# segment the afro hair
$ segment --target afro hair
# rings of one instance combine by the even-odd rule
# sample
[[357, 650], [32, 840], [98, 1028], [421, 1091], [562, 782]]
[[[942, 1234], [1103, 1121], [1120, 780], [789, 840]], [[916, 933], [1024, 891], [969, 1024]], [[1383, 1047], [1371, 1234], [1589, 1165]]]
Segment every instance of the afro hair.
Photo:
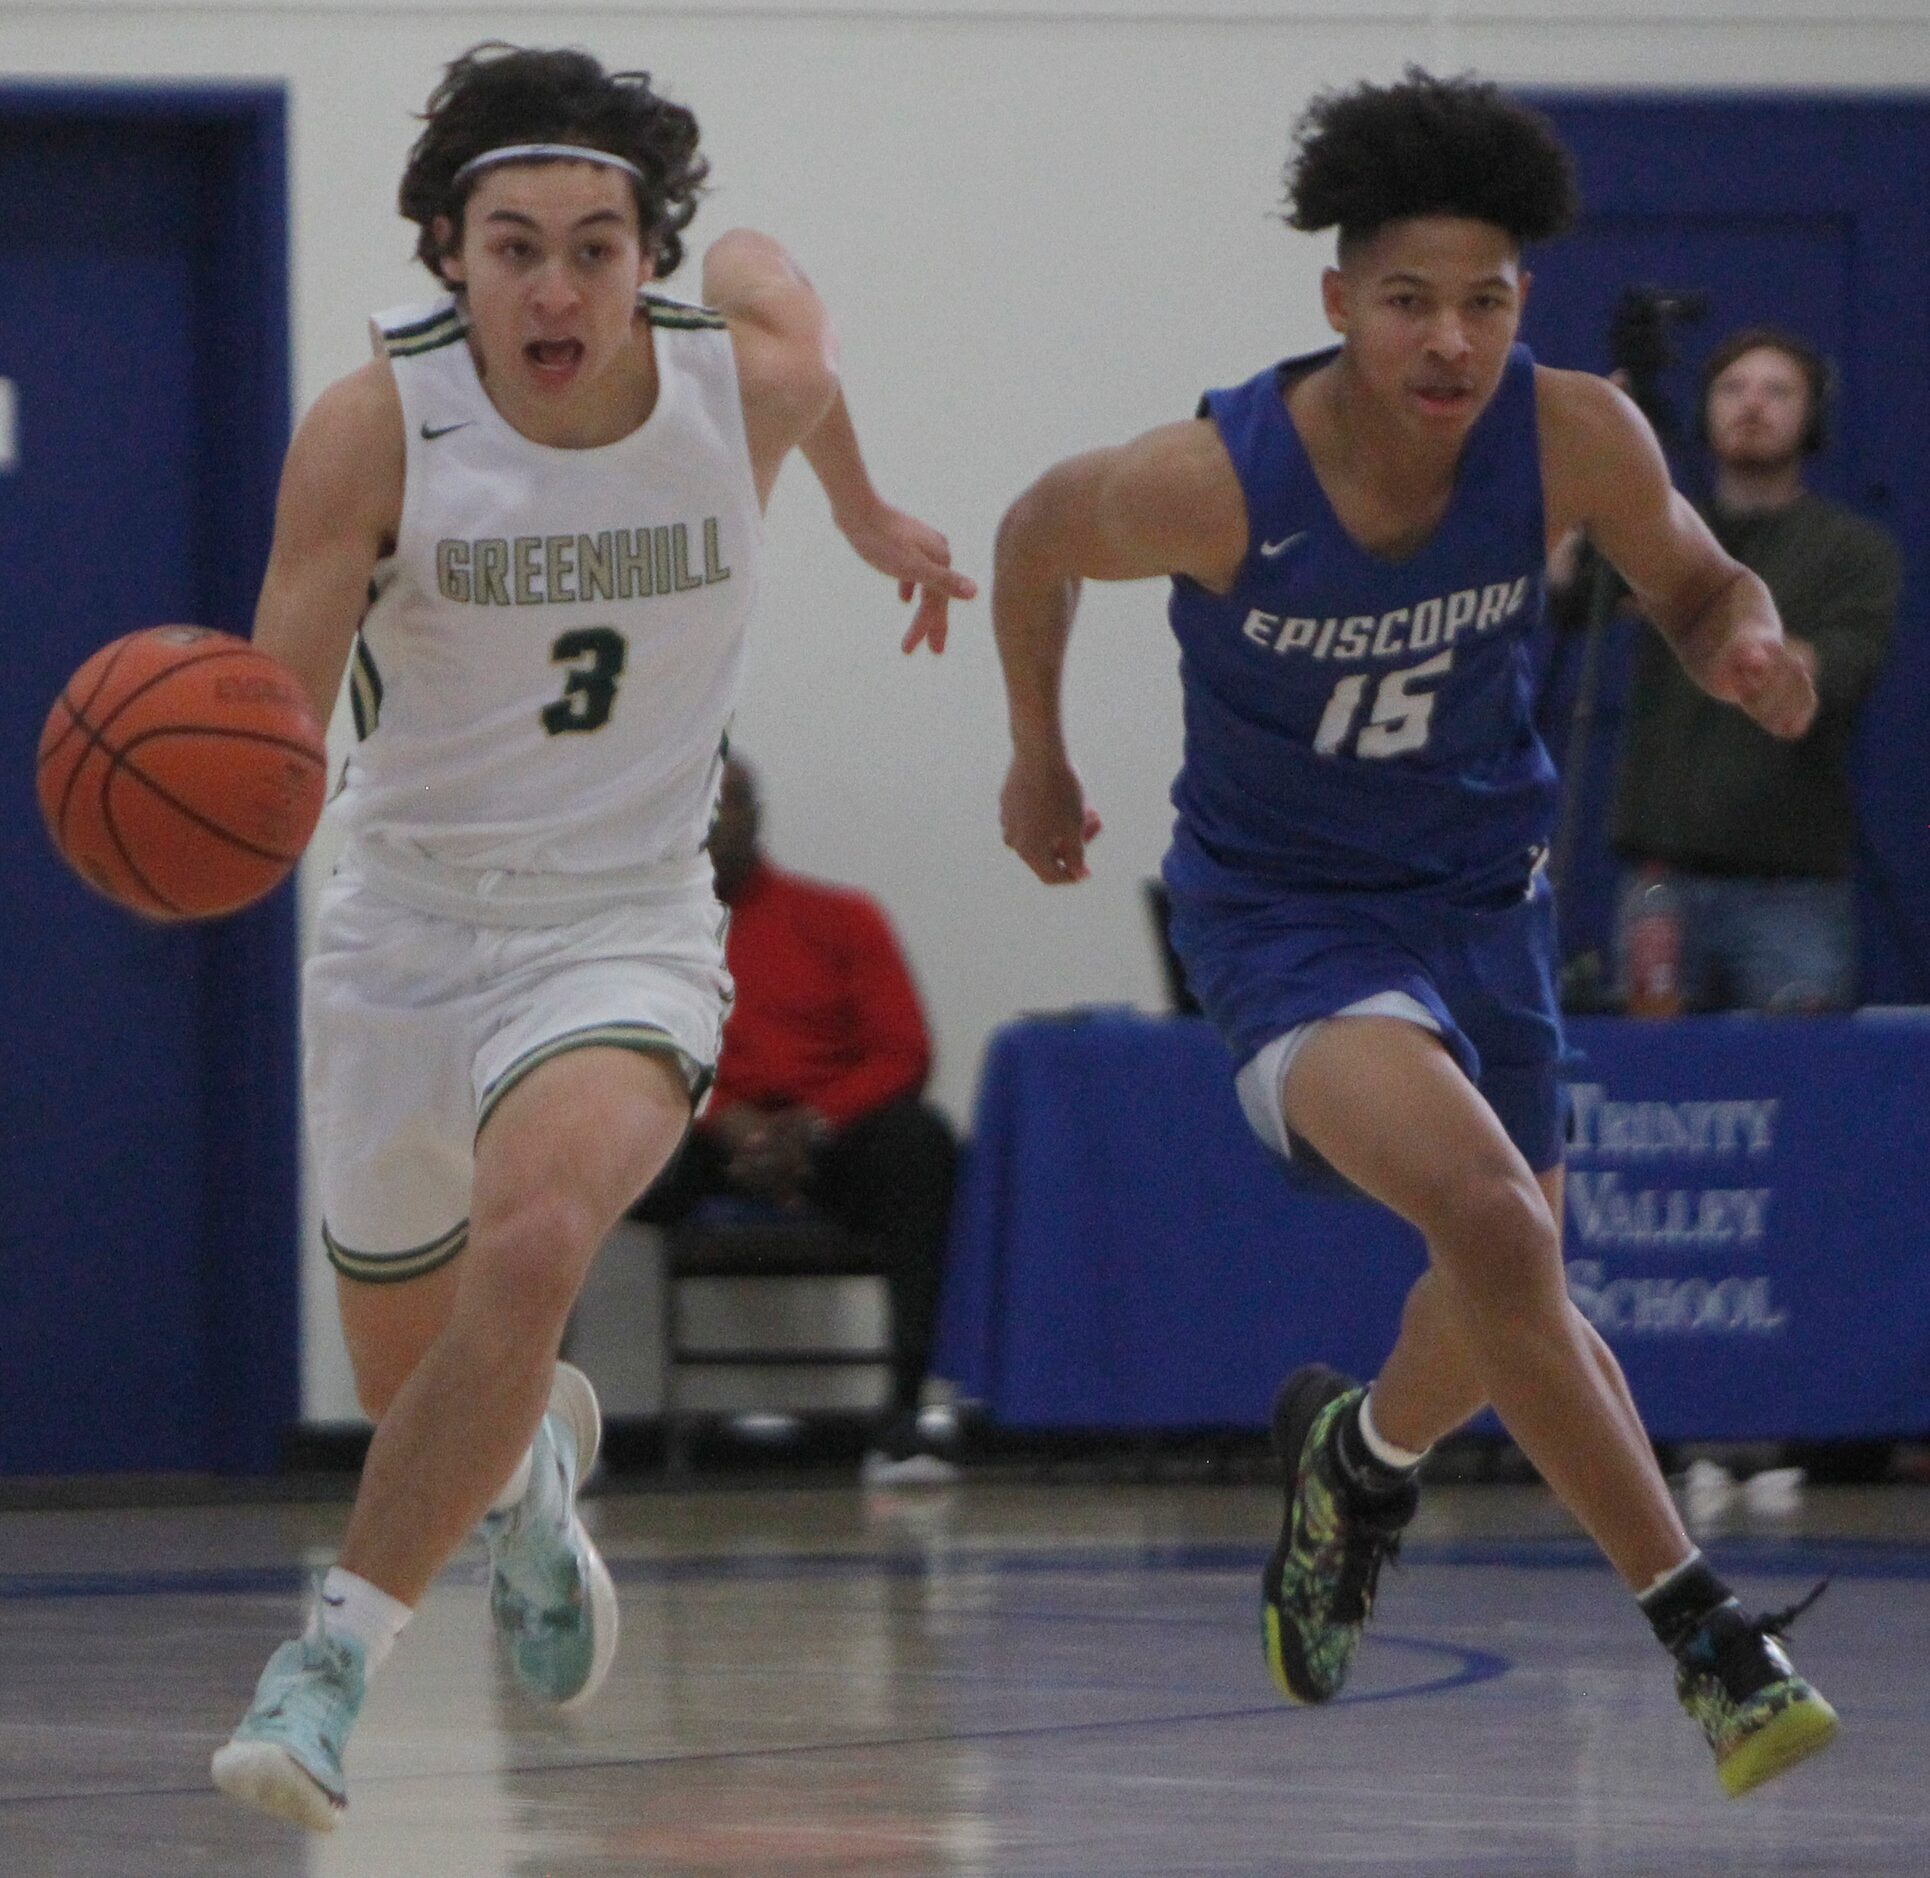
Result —
[[1402, 83], [1323, 93], [1312, 102], [1295, 129], [1295, 147], [1285, 172], [1289, 225], [1310, 233], [1337, 226], [1343, 249], [1395, 221], [1418, 216], [1451, 216], [1494, 224], [1523, 246], [1561, 233], [1572, 223], [1578, 206], [1572, 161], [1545, 117], [1502, 95], [1495, 85], [1463, 76], [1444, 80], [1409, 66]]

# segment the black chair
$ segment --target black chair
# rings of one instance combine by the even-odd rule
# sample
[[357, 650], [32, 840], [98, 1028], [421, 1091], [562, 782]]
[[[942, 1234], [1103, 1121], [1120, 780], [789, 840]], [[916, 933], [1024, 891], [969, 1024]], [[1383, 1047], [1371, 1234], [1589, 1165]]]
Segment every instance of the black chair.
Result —
[[683, 1292], [687, 1284], [723, 1280], [797, 1286], [837, 1279], [863, 1278], [885, 1283], [877, 1246], [815, 1210], [795, 1211], [750, 1201], [714, 1200], [703, 1203], [687, 1218], [665, 1228], [660, 1349], [666, 1462], [673, 1474], [687, 1469], [687, 1436], [700, 1415], [718, 1411], [691, 1412], [682, 1400], [681, 1373], [690, 1370], [872, 1369], [889, 1376], [893, 1361], [889, 1289], [885, 1290], [886, 1335], [882, 1344], [693, 1343], [688, 1332]]

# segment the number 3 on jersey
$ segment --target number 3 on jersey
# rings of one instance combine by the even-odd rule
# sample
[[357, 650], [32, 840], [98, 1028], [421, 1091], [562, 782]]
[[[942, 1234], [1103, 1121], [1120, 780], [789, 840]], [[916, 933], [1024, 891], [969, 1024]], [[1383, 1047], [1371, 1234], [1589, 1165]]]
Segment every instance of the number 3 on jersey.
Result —
[[557, 638], [551, 647], [551, 662], [570, 667], [562, 696], [541, 711], [541, 722], [550, 735], [594, 731], [608, 721], [627, 655], [627, 643], [621, 634], [607, 625], [569, 630]]
[[[1452, 666], [1453, 652], [1448, 649], [1419, 665], [1386, 674], [1379, 683], [1367, 721], [1354, 741], [1355, 754], [1363, 758], [1388, 758], [1424, 747], [1428, 739], [1436, 695], [1431, 689], [1412, 693], [1408, 688], [1413, 682], [1443, 676]], [[1352, 731], [1370, 676], [1360, 672], [1338, 682], [1323, 712], [1313, 744], [1316, 755], [1338, 755]]]

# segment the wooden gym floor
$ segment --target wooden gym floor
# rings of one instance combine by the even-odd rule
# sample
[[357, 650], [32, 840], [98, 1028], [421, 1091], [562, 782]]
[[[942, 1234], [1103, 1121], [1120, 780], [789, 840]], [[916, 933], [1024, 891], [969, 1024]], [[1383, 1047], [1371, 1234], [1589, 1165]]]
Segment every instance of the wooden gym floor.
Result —
[[1615, 1583], [1536, 1488], [1432, 1488], [1346, 1695], [1326, 1711], [1294, 1711], [1275, 1701], [1257, 1651], [1256, 1574], [1276, 1519], [1273, 1495], [1252, 1487], [1026, 1484], [974, 1478], [946, 1491], [863, 1492], [854, 1486], [608, 1491], [589, 1510], [621, 1591], [626, 1629], [610, 1685], [583, 1721], [564, 1727], [521, 1701], [491, 1651], [480, 1549], [469, 1548], [436, 1586], [372, 1693], [349, 1753], [351, 1813], [334, 1836], [316, 1841], [230, 1806], [206, 1785], [206, 1760], [238, 1715], [266, 1653], [296, 1627], [306, 1576], [327, 1562], [346, 1510], [338, 1503], [0, 1513], [0, 1872], [11, 1878], [313, 1875], [317, 1878], [531, 1878], [983, 1874], [988, 1878], [1273, 1873], [1285, 1878], [1918, 1876], [1930, 1864], [1930, 1489], [1814, 1489], [1776, 1516], [1735, 1507], [1705, 1539], [1752, 1602], [1784, 1605], [1827, 1572], [1834, 1588], [1797, 1628], [1797, 1658], [1842, 1709], [1845, 1733], [1832, 1752], [1742, 1803], [1722, 1799], [1699, 1739], [1673, 1703], [1667, 1664]]

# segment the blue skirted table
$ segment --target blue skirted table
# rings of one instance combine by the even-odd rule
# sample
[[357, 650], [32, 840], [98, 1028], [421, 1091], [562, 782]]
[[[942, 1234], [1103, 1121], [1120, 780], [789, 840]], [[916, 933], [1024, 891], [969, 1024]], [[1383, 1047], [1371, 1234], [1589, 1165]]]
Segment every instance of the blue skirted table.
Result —
[[[1572, 1295], [1620, 1355], [1652, 1433], [1666, 1439], [1854, 1438], [1930, 1431], [1930, 1016], [1913, 1011], [1812, 1019], [1576, 1020], [1565, 1252]], [[1375, 1206], [1291, 1187], [1240, 1117], [1225, 1051], [1204, 1021], [1104, 1012], [1014, 1023], [989, 1045], [956, 1222], [936, 1367], [1012, 1429], [1156, 1429], [1262, 1426], [1279, 1377], [1314, 1357], [1366, 1376], [1380, 1364], [1424, 1255], [1417, 1235]]]

